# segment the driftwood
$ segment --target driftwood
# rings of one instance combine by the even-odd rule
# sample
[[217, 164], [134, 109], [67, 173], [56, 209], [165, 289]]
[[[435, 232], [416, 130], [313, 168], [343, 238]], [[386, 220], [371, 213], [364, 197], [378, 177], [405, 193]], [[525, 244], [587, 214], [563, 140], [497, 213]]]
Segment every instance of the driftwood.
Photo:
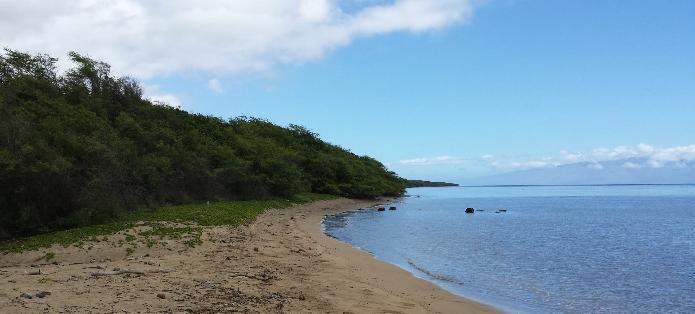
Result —
[[232, 277], [243, 277], [251, 279], [253, 279], [265, 282], [276, 278], [276, 277], [266, 272], [259, 273], [258, 275], [240, 273], [236, 272], [228, 274]]
[[96, 272], [92, 273], [91, 275], [95, 277], [109, 276], [126, 274], [145, 275], [149, 273], [168, 273], [172, 271], [170, 270], [160, 269], [148, 270], [126, 269], [122, 269], [114, 271]]
[[153, 269], [155, 270], [151, 270], [145, 271], [148, 273], [167, 273], [172, 272], [172, 270], [164, 269]]

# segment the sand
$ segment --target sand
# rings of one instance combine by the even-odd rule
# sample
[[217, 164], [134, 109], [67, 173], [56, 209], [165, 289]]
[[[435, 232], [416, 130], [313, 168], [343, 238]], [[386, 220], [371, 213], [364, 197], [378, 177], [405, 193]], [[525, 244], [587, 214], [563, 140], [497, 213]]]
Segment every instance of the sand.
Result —
[[[204, 229], [202, 245], [192, 248], [172, 240], [167, 247], [139, 248], [126, 257], [123, 247], [113, 246], [123, 235], [115, 235], [96, 243], [87, 243], [81, 248], [55, 247], [42, 251], [0, 256], [0, 313], [159, 313], [453, 313], [497, 313], [495, 309], [451, 294], [397, 267], [377, 260], [369, 254], [326, 236], [321, 229], [321, 220], [325, 215], [375, 204], [375, 201], [339, 199], [312, 203], [279, 210], [269, 210], [252, 223], [237, 227], [215, 227]], [[46, 252], [54, 252], [56, 257], [49, 262], [36, 262]], [[40, 291], [51, 293], [37, 296]]]

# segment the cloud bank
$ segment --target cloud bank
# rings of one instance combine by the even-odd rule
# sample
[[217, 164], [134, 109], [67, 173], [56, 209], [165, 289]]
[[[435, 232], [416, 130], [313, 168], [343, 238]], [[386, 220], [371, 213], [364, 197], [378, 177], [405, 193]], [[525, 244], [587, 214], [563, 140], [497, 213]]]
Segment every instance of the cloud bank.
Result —
[[146, 78], [156, 75], [185, 71], [199, 71], [231, 73], [265, 71], [279, 64], [294, 64], [319, 59], [329, 52], [360, 38], [402, 31], [415, 33], [439, 29], [468, 20], [474, 10], [476, 0], [397, 0], [385, 3], [361, 2], [362, 6], [353, 12], [347, 13], [342, 10], [340, 0], [201, 0], [195, 1], [173, 0], [71, 0], [55, 1], [33, 0], [0, 0], [0, 47], [46, 53], [62, 58], [69, 51], [76, 51], [110, 62], [116, 72]]
[[418, 166], [427, 165], [431, 165], [454, 164], [461, 164], [465, 162], [466, 159], [449, 156], [438, 156], [436, 157], [426, 157], [403, 160], [399, 160], [399, 164], [406, 165], [414, 165]]
[[597, 148], [587, 152], [578, 152], [562, 151], [556, 156], [537, 158], [526, 158], [500, 157], [492, 155], [486, 155], [471, 158], [447, 156], [431, 157], [423, 157], [398, 161], [398, 165], [409, 166], [425, 166], [455, 164], [464, 164], [477, 165], [505, 171], [554, 167], [577, 163], [586, 163], [589, 168], [597, 170], [603, 169], [603, 162], [627, 160], [622, 164], [623, 168], [631, 169], [646, 168], [659, 168], [669, 166], [682, 166], [688, 163], [695, 162], [695, 145], [678, 146], [667, 148], [661, 148], [645, 144], [640, 144], [635, 146], [620, 146], [612, 148]]

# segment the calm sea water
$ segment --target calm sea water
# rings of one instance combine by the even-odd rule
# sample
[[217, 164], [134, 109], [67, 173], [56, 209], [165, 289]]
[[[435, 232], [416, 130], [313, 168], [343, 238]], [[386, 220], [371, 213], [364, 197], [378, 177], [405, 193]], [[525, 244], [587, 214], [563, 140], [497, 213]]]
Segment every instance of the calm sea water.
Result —
[[[369, 209], [329, 217], [323, 222], [327, 234], [374, 254], [378, 258], [400, 266], [455, 293], [490, 304], [508, 312], [549, 313], [695, 313], [695, 186], [569, 186], [417, 188], [408, 190], [408, 196], [392, 204], [398, 210], [381, 212]], [[475, 207], [475, 214], [464, 214], [465, 207]], [[505, 213], [497, 213], [497, 209], [507, 209]]]

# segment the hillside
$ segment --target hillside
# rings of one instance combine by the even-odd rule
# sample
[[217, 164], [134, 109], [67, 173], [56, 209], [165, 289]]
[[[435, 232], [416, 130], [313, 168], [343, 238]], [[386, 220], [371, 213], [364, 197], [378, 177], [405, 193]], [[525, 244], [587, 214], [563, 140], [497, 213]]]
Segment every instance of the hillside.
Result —
[[322, 140], [316, 134], [301, 126], [282, 127], [261, 119], [242, 117], [225, 120], [220, 118], [195, 114], [144, 99], [142, 89], [134, 79], [112, 77], [108, 65], [74, 53], [70, 56], [76, 67], [62, 74], [56, 70], [57, 59], [44, 55], [33, 55], [7, 50], [0, 58], [0, 209], [0, 239], [105, 222], [137, 209], [176, 204], [223, 200], [275, 198], [310, 192], [352, 197], [373, 197], [383, 195], [399, 195], [404, 191], [405, 181], [370, 157], [357, 155]]

